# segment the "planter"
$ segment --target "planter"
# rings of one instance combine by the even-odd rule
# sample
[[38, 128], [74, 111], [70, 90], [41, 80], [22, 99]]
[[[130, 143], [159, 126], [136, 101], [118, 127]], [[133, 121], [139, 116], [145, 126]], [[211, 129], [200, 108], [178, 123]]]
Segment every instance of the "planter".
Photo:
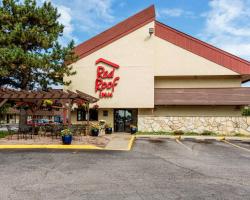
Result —
[[99, 129], [92, 129], [91, 132], [91, 136], [97, 137], [99, 134]]
[[133, 127], [130, 128], [130, 133], [133, 134], [135, 134], [137, 132], [137, 128]]
[[105, 134], [112, 134], [112, 128], [110, 127], [111, 128], [106, 128], [105, 130]]
[[63, 144], [69, 145], [70, 143], [71, 145], [72, 139], [72, 135], [64, 135], [66, 136], [62, 136], [62, 138]]

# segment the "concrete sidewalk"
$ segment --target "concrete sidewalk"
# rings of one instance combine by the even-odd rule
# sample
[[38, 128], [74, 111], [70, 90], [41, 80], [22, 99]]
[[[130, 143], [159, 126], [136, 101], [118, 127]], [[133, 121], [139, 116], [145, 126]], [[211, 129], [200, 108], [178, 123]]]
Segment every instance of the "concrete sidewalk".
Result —
[[70, 145], [65, 145], [61, 144], [61, 140], [56, 141], [54, 140], [50, 140], [44, 143], [38, 143], [34, 140], [33, 139], [27, 140], [18, 140], [18, 143], [13, 143], [13, 141], [9, 140], [2, 139], [2, 145], [0, 141], [0, 149], [78, 149], [85, 150], [83, 149], [90, 150], [109, 150], [126, 151], [130, 151], [132, 147], [135, 137], [130, 135], [131, 134], [123, 133], [114, 133], [116, 134], [107, 135], [96, 137], [88, 137], [95, 140], [105, 138], [106, 142], [108, 142], [104, 145], [100, 145], [98, 142], [97, 144], [91, 143], [86, 142], [85, 144], [77, 141], [72, 141], [74, 142]]
[[117, 133], [109, 135], [110, 142], [108, 143], [104, 149], [107, 150], [120, 150], [127, 151], [131, 150], [135, 137], [130, 135], [131, 134], [123, 133]]

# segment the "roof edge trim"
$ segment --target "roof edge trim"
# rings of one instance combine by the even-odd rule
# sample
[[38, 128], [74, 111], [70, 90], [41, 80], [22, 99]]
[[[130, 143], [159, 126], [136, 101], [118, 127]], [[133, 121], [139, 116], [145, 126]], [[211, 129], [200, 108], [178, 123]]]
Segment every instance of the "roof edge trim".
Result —
[[79, 59], [83, 58], [100, 49], [121, 38], [136, 30], [149, 23], [153, 21], [155, 21], [155, 9], [154, 5], [151, 5], [151, 6], [126, 19], [103, 32], [84, 42], [76, 46], [74, 50], [77, 55], [78, 55]]

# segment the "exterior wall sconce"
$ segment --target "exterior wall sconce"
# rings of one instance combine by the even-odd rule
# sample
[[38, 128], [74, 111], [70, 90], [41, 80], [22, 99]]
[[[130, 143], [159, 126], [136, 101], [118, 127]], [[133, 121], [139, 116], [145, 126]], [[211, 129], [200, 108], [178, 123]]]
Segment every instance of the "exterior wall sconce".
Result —
[[154, 32], [154, 28], [149, 28], [149, 32], [150, 36], [151, 37]]

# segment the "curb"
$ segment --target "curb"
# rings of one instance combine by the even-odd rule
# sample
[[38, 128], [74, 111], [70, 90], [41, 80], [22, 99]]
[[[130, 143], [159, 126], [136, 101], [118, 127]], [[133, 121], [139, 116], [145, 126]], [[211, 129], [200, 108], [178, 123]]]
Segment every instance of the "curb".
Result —
[[103, 148], [92, 145], [0, 145], [0, 149], [74, 149], [97, 150], [102, 150]]
[[69, 149], [75, 150], [73, 149], [86, 150], [95, 150], [120, 151], [129, 151], [131, 150], [135, 140], [135, 136], [131, 136], [130, 141], [129, 139], [128, 145], [126, 149], [114, 149], [98, 147], [94, 145], [21, 145], [0, 145], [0, 150], [7, 149], [60, 149], [64, 150]]

